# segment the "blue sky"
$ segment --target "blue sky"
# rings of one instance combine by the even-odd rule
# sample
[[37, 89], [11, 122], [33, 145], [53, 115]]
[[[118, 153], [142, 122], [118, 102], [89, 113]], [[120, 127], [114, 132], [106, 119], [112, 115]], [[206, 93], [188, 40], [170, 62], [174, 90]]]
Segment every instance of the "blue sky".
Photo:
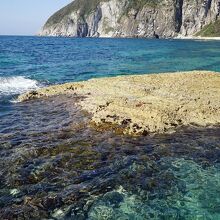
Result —
[[0, 0], [0, 35], [33, 35], [37, 33], [48, 18], [55, 12], [59, 9], [71, 2], [73, 0]]

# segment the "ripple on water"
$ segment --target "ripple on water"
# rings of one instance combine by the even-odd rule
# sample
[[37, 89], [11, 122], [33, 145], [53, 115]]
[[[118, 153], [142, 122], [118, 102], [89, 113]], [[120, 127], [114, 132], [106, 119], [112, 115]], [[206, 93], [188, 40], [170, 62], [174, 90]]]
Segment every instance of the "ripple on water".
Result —
[[45, 99], [15, 104], [13, 110], [0, 119], [0, 214], [1, 218], [27, 218], [83, 219], [196, 219], [220, 219], [220, 168], [219, 164], [220, 156], [220, 128], [206, 129], [183, 129], [174, 134], [166, 135], [157, 135], [153, 137], [132, 137], [116, 135], [109, 130], [101, 133], [88, 126], [90, 115], [81, 111], [74, 104], [81, 98], [68, 96], [61, 96]]

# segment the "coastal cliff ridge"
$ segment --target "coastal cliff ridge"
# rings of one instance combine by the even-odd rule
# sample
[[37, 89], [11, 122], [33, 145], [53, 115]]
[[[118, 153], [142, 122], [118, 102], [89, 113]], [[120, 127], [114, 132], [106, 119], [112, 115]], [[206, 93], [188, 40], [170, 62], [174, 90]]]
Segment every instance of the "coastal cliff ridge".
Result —
[[215, 37], [220, 37], [220, 31], [219, 15], [220, 11], [220, 0], [199, 0], [195, 1], [189, 0], [88, 0], [74, 0], [73, 2], [58, 11], [49, 18], [38, 35], [43, 36], [57, 36], [80, 37], [125, 37], [168, 38], [196, 36]]

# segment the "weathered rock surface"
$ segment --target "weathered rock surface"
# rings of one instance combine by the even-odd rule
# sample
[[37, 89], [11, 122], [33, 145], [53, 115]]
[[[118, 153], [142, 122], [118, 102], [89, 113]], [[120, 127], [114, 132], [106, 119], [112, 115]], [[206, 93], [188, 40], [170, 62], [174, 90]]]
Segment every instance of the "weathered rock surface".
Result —
[[39, 34], [43, 36], [61, 36], [84, 37], [151, 37], [170, 38], [180, 36], [191, 36], [198, 32], [206, 25], [217, 20], [219, 16], [220, 8], [220, 0], [137, 0], [76, 0], [71, 3], [51, 16], [46, 23]]
[[191, 125], [196, 126], [201, 126], [218, 125], [220, 122], [220, 73], [200, 71], [191, 72], [156, 74], [125, 76], [121, 76], [110, 78], [91, 79], [87, 81], [76, 83], [70, 83], [43, 88], [38, 91], [30, 92], [20, 96], [18, 99], [21, 101], [29, 100], [30, 99], [62, 94], [77, 94], [85, 97], [79, 104], [83, 109], [93, 114], [92, 122], [102, 128], [109, 127], [116, 127], [125, 133], [137, 134], [162, 133], [176, 130], [178, 127]]

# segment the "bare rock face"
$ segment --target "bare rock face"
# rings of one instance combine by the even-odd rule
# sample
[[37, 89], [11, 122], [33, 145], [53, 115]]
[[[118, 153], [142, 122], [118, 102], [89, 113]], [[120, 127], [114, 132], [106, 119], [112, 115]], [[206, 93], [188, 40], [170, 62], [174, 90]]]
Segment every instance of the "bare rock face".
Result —
[[220, 0], [88, 0], [76, 0], [71, 3], [50, 17], [38, 35], [45, 36], [60, 36], [83, 37], [153, 37], [168, 38], [186, 36], [191, 36], [198, 32], [206, 25], [217, 20], [219, 16], [220, 8]]

